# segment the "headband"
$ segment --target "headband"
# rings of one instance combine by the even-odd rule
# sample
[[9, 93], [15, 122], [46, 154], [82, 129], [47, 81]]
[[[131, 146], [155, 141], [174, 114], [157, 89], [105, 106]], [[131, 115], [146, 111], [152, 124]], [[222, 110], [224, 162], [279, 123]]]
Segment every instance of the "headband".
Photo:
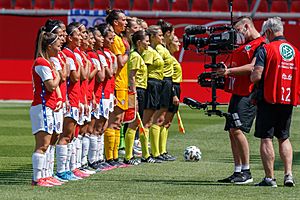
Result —
[[51, 45], [55, 43], [58, 39], [59, 38], [57, 34], [56, 37], [50, 44]]
[[57, 25], [53, 27], [50, 32], [51, 33], [56, 29], [60, 27], [58, 26]]
[[74, 28], [68, 35], [70, 35], [76, 30], [74, 29], [78, 29], [78, 28]]

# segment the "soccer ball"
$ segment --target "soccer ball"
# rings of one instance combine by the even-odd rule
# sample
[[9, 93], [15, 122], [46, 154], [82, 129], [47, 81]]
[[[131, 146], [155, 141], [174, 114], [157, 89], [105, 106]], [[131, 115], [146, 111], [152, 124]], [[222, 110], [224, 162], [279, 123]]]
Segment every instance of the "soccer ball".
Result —
[[201, 160], [201, 156], [202, 154], [199, 148], [195, 146], [190, 146], [186, 148], [184, 152], [184, 157], [185, 161], [192, 161], [196, 162], [200, 160]]

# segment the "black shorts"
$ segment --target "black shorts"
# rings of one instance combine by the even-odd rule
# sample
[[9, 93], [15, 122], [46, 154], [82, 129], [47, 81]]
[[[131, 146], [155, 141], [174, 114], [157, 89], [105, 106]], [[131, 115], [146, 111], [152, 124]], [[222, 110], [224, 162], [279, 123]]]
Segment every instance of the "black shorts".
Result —
[[255, 127], [255, 137], [262, 138], [273, 138], [274, 136], [279, 139], [285, 139], [289, 138], [289, 133], [292, 115], [293, 107], [292, 105], [276, 104], [271, 104], [267, 103], [264, 101], [260, 101], [257, 105], [257, 115]]
[[162, 90], [162, 81], [156, 79], [150, 78], [149, 77], [147, 84], [147, 88], [145, 96], [145, 109], [152, 109], [156, 110], [160, 109], [160, 98]]
[[138, 112], [141, 118], [142, 118], [144, 109], [145, 109], [145, 101], [146, 89], [142, 88], [138, 88], [137, 86], [136, 90], [137, 92], [138, 108]]
[[230, 101], [228, 109], [228, 113], [232, 115], [231, 116], [226, 118], [226, 122], [224, 130], [229, 131], [231, 127], [232, 128], [237, 128], [243, 131], [244, 132], [249, 133], [255, 117], [256, 113], [256, 106], [254, 106], [251, 102], [251, 94], [248, 96], [241, 96], [233, 94], [230, 100]]
[[160, 99], [160, 107], [163, 108], [169, 108], [170, 102], [171, 97], [172, 99], [172, 78], [170, 77], [165, 77], [162, 81], [162, 89]]
[[[173, 103], [173, 97], [172, 99], [171, 97], [169, 106], [168, 110], [169, 112], [176, 113], [178, 111], [179, 107], [180, 106], [175, 106]], [[173, 87], [175, 91], [174, 92], [178, 98], [179, 100], [180, 98], [181, 91], [180, 87], [180, 84], [178, 83], [173, 83]]]

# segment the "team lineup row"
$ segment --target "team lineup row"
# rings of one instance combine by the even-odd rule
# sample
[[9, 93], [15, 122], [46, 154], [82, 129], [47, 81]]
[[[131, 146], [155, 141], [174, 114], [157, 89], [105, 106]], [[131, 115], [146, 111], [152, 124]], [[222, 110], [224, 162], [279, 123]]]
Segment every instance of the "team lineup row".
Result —
[[[107, 13], [106, 22], [87, 29], [84, 25], [77, 22], [73, 22], [66, 26], [63, 22], [56, 20], [49, 20], [39, 30], [36, 42], [35, 59], [32, 69], [34, 92], [34, 97], [30, 111], [32, 130], [36, 143], [35, 150], [32, 156], [33, 172], [32, 184], [49, 187], [62, 184], [70, 180], [78, 180], [97, 172], [117, 168], [137, 165], [141, 162], [150, 163], [160, 163], [164, 161], [172, 161], [176, 159], [167, 152], [168, 129], [171, 124], [174, 115], [178, 110], [182, 77], [181, 67], [173, 54], [179, 50], [180, 44], [172, 25], [161, 20], [155, 25], [148, 26], [146, 22], [140, 19], [126, 17], [122, 10], [112, 10]], [[119, 161], [120, 130], [123, 122], [127, 122], [127, 129], [123, 131], [125, 135], [125, 154], [123, 162]], [[138, 138], [142, 154], [141, 159], [136, 159], [133, 155], [133, 145]], [[56, 154], [56, 173], [54, 173], [54, 164]], [[151, 155], [148, 145], [150, 137]]]

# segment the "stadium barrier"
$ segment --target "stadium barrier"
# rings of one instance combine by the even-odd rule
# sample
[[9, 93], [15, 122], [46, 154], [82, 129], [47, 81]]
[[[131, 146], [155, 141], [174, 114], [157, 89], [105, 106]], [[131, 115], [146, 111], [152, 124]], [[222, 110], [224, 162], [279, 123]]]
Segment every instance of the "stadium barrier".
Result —
[[[31, 68], [33, 60], [34, 48], [35, 40], [38, 29], [43, 25], [48, 18], [58, 19], [67, 23], [73, 21], [79, 21], [88, 26], [104, 21], [104, 11], [68, 10], [0, 10], [0, 23], [1, 27], [0, 34], [0, 66], [3, 71], [0, 74], [0, 99], [7, 99], [30, 100], [32, 97]], [[184, 27], [190, 24], [196, 24], [209, 26], [230, 23], [229, 18], [229, 13], [182, 12], [169, 12], [126, 11], [127, 15], [141, 17], [150, 24], [155, 24], [158, 19], [163, 18], [173, 24], [176, 29], [176, 33], [181, 39], [184, 31]], [[210, 89], [200, 87], [197, 83], [197, 77], [204, 70], [203, 63], [208, 63], [210, 58], [202, 55], [198, 55], [192, 51], [184, 51], [183, 49], [176, 55], [183, 66], [182, 97], [189, 96], [201, 101], [205, 102], [210, 100]], [[284, 19], [285, 25], [285, 34], [288, 40], [295, 44], [299, 49], [300, 43], [300, 38], [294, 33], [298, 32], [300, 24], [300, 13], [256, 13], [255, 18], [255, 24], [259, 31], [265, 18], [273, 16], [280, 16]], [[224, 103], [228, 102], [229, 98], [228, 94], [222, 91], [218, 91], [218, 101]], [[217, 59], [222, 62], [228, 58], [225, 56], [221, 56]], [[238, 16], [251, 13], [234, 13]]]

